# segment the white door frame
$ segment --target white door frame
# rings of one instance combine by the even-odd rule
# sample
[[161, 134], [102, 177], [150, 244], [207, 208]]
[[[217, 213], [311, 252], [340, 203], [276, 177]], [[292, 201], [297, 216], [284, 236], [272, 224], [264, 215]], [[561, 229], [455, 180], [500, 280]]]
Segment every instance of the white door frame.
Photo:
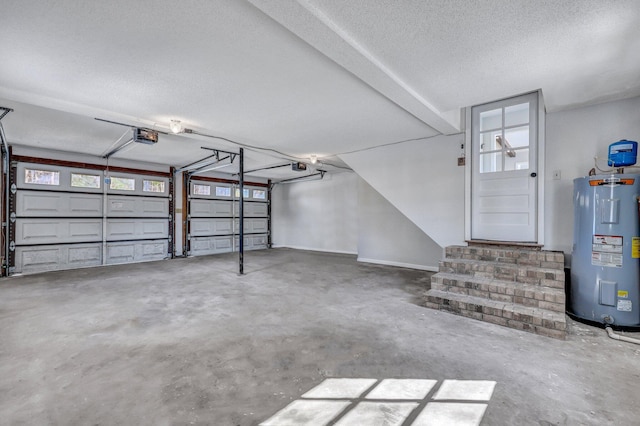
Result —
[[[538, 125], [537, 132], [538, 136], [537, 157], [537, 172], [538, 176], [537, 187], [537, 244], [544, 245], [545, 235], [545, 182], [547, 178], [545, 167], [545, 144], [546, 134], [544, 97], [541, 89], [530, 93], [538, 93]], [[472, 190], [471, 186], [472, 174], [472, 160], [471, 153], [472, 139], [471, 112], [472, 106], [465, 108], [464, 122], [465, 132], [465, 241], [471, 241], [471, 208]], [[528, 94], [529, 93], [521, 93], [523, 94], [511, 96], [515, 97]]]

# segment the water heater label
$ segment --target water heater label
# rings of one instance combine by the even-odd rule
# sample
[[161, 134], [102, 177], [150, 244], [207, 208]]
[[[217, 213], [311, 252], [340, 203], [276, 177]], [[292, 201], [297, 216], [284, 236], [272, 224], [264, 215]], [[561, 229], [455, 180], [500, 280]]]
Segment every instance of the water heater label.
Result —
[[623, 242], [623, 238], [622, 236], [600, 235], [593, 235], [593, 244], [609, 245], [622, 246]]
[[632, 258], [640, 258], [640, 237], [632, 237]]
[[622, 268], [623, 258], [623, 236], [597, 235], [593, 235], [592, 248], [592, 265], [596, 266], [613, 267]]
[[630, 312], [632, 311], [632, 301], [630, 300], [618, 300], [617, 306], [617, 310], [619, 311]]

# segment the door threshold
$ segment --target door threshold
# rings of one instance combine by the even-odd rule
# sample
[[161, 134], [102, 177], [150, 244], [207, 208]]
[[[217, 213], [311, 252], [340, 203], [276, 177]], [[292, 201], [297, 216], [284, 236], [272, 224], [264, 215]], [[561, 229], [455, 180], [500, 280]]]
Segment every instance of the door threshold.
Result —
[[468, 245], [477, 247], [488, 246], [504, 248], [521, 248], [540, 251], [543, 246], [534, 242], [525, 242], [503, 241], [485, 240], [473, 239], [471, 240], [466, 240]]

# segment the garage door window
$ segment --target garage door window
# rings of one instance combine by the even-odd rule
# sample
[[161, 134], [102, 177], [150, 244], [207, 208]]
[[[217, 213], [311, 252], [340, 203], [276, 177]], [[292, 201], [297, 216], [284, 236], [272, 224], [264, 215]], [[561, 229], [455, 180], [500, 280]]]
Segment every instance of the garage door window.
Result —
[[52, 185], [59, 185], [59, 172], [55, 171], [51, 171], [31, 169], [25, 169], [25, 183], [29, 184]]
[[231, 188], [229, 187], [216, 187], [216, 196], [226, 197], [230, 197], [231, 195]]
[[266, 191], [264, 190], [253, 190], [253, 198], [256, 199], [266, 199]]
[[[243, 198], [249, 198], [249, 189], [244, 189], [243, 192]], [[235, 193], [235, 197], [238, 198], [240, 197], [240, 192], [239, 188], [236, 188]]]
[[100, 188], [100, 176], [96, 175], [83, 174], [75, 173], [71, 173], [71, 187], [90, 188]]
[[124, 178], [118, 177], [111, 177], [110, 189], [119, 190], [131, 191], [135, 191], [135, 179]]
[[208, 185], [204, 185], [194, 184], [193, 187], [193, 194], [196, 195], [210, 195], [210, 186]]
[[165, 182], [161, 181], [151, 180], [143, 180], [143, 191], [145, 192], [164, 193], [165, 191]]

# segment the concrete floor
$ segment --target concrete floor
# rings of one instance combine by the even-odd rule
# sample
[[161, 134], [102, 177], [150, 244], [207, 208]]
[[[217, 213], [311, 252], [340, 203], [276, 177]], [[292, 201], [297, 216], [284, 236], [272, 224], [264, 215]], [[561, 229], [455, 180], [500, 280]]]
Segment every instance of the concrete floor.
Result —
[[570, 321], [568, 341], [559, 341], [420, 307], [422, 293], [429, 285], [428, 272], [356, 263], [354, 257], [278, 249], [246, 254], [246, 276], [237, 276], [236, 254], [87, 269], [8, 278], [0, 281], [0, 424], [129, 424], [178, 425], [183, 424], [254, 425], [266, 420], [327, 378], [401, 378], [442, 380], [453, 379], [496, 381], [495, 389], [482, 420], [485, 425], [640, 425], [640, 346], [608, 340], [603, 330]]

